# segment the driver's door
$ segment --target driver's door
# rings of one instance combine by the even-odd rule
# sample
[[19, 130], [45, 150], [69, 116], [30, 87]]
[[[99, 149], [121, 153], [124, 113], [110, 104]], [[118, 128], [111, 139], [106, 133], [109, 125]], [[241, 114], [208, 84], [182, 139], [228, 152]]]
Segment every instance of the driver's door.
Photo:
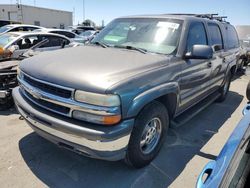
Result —
[[[188, 60], [183, 60], [182, 67], [180, 86], [180, 109], [184, 110], [199, 101], [206, 96], [209, 91], [210, 87], [210, 79], [212, 67], [211, 60], [203, 59], [186, 59]], [[208, 39], [206, 30], [204, 24], [201, 22], [195, 22], [190, 25], [188, 34], [187, 39], [186, 52], [190, 52], [193, 46], [199, 44], [204, 45], [208, 45]]]

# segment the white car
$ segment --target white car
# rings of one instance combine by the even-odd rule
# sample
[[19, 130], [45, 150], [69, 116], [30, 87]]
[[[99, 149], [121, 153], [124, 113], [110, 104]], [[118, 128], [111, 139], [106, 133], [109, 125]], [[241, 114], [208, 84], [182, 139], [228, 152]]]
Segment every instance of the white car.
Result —
[[2, 27], [0, 27], [0, 34], [2, 34], [10, 32], [28, 32], [33, 31], [37, 29], [42, 29], [43, 27], [31, 25], [17, 24], [13, 24], [9, 25], [6, 25]]
[[21, 53], [22, 54], [32, 47], [41, 42], [42, 41], [47, 40], [49, 41], [35, 50], [40, 51], [47, 51], [54, 50], [62, 48], [62, 46], [68, 46], [72, 43], [70, 39], [64, 36], [56, 34], [51, 33], [47, 33], [37, 32], [38, 33], [33, 32], [29, 33], [21, 32], [9, 32], [11, 33], [7, 33], [0, 35], [0, 48], [3, 48], [3, 50], [7, 50], [8, 49], [15, 52], [13, 55], [16, 56], [12, 58], [18, 57]]
[[72, 32], [68, 30], [60, 29], [46, 28], [42, 28], [44, 29], [38, 29], [33, 32], [41, 32], [52, 33], [61, 35], [65, 36], [74, 41], [80, 43], [84, 43], [84, 41], [85, 41], [83, 37], [80, 36], [75, 33]]

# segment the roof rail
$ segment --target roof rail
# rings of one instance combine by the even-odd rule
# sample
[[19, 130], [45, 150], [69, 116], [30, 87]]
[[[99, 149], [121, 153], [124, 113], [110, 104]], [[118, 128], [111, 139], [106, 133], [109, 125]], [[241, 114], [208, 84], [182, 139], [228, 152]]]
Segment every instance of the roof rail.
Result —
[[[192, 16], [202, 18], [206, 18], [212, 20], [216, 20], [222, 22], [226, 22], [226, 20], [224, 20], [228, 17], [226, 16], [217, 16], [219, 15], [218, 13], [206, 14], [192, 14], [178, 13], [175, 13], [171, 14], [166, 14], [169, 15], [175, 15], [188, 16]], [[227, 23], [229, 23], [228, 21]]]

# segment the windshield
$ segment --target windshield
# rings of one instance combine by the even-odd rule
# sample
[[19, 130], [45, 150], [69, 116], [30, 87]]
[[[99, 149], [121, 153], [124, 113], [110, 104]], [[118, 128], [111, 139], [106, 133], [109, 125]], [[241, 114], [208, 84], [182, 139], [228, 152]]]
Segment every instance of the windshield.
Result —
[[179, 41], [182, 27], [182, 21], [180, 20], [171, 19], [137, 18], [120, 18], [122, 19], [117, 19], [112, 22], [101, 32], [99, 34], [95, 39], [93, 39], [91, 43], [100, 43], [115, 47], [118, 46], [131, 46], [135, 48], [143, 49], [149, 52], [167, 54], [171, 54], [175, 53], [178, 46]]
[[4, 48], [8, 43], [14, 41], [18, 35], [7, 33], [6, 34], [0, 35], [0, 47]]
[[12, 28], [14, 27], [12, 26], [5, 25], [7, 26], [0, 27], [0, 33], [6, 32], [7, 31]]

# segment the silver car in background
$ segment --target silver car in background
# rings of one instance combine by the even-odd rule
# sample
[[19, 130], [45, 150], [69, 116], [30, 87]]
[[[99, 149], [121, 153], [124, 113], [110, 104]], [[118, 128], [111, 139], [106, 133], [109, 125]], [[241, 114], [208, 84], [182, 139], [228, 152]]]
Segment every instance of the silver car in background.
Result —
[[36, 32], [51, 33], [62, 35], [69, 38], [70, 39], [75, 42], [82, 43], [83, 43], [86, 41], [84, 40], [85, 38], [75, 33], [68, 30], [60, 29], [46, 28], [42, 28], [44, 29], [38, 29], [33, 32]]
[[5, 33], [12, 32], [29, 32], [33, 31], [37, 29], [42, 29], [43, 27], [32, 25], [16, 24], [9, 24], [11, 25], [6, 25], [2, 27], [0, 27], [0, 35]]
[[2, 35], [0, 35], [0, 48], [3, 48], [3, 50], [9, 50], [16, 52], [12, 54], [15, 56], [11, 58], [13, 58], [17, 57], [25, 52], [33, 46], [46, 39], [48, 39], [48, 42], [37, 49], [35, 50], [40, 51], [47, 51], [60, 49], [62, 45], [66, 46], [67, 47], [72, 41], [68, 38], [64, 36], [56, 34], [39, 32], [32, 32], [28, 33], [22, 32], [9, 32], [11, 33], [6, 33]]

